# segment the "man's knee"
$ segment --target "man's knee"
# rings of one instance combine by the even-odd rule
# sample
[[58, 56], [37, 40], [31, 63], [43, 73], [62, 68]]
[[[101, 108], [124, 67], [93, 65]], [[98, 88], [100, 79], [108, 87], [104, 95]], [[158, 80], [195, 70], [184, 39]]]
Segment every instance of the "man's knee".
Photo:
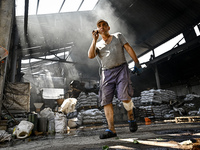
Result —
[[124, 108], [128, 111], [132, 110], [134, 106], [133, 102], [132, 101], [131, 99], [128, 103], [128, 101], [123, 101]]

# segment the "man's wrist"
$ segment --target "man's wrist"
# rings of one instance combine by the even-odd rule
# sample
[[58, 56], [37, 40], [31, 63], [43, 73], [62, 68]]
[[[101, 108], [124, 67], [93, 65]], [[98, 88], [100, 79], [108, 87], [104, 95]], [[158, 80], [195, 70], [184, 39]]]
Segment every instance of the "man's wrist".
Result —
[[139, 62], [140, 61], [136, 62], [135, 63], [135, 67], [140, 68], [141, 68], [141, 66]]

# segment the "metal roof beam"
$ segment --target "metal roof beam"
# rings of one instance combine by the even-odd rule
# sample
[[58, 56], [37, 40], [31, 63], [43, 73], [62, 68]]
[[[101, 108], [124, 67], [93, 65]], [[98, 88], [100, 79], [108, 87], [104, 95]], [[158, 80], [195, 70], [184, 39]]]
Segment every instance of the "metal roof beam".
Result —
[[196, 45], [200, 46], [200, 37], [198, 37], [193, 40], [187, 43], [183, 44], [178, 47], [174, 48], [171, 50], [155, 58], [151, 61], [149, 61], [141, 64], [145, 64], [148, 65], [153, 64], [159, 61], [172, 55], [181, 51], [185, 52], [192, 49], [188, 48], [195, 45]]
[[28, 14], [29, 4], [29, 0], [25, 0], [25, 5], [24, 18], [24, 31], [25, 35], [27, 35], [27, 31], [28, 21]]
[[41, 58], [33, 57], [31, 58], [37, 59], [51, 61], [53, 61], [65, 63], [70, 63], [75, 64], [77, 62], [67, 61], [64, 59], [54, 60], [56, 59], [49, 59]]

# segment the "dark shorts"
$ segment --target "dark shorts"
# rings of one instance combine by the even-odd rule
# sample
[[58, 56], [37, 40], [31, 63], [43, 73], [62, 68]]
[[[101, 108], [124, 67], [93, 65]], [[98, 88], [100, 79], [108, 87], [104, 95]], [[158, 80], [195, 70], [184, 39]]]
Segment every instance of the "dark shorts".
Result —
[[120, 100], [130, 100], [133, 95], [133, 91], [132, 84], [130, 80], [130, 76], [128, 66], [128, 64], [126, 63], [117, 67], [110, 69], [102, 71], [102, 75], [100, 85], [99, 97], [101, 106], [103, 106], [112, 103], [113, 97], [114, 97], [115, 89], [117, 92], [117, 98]]

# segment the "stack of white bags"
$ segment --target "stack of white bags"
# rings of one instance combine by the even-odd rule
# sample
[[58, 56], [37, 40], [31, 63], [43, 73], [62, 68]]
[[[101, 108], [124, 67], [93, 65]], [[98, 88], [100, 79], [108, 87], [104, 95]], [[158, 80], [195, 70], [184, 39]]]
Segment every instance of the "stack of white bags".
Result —
[[170, 100], [174, 100], [176, 99], [176, 95], [175, 92], [168, 90], [164, 90], [160, 89], [156, 90], [152, 89], [150, 90], [141, 92], [141, 103], [148, 104], [156, 103], [161, 104], [163, 102], [169, 102]]
[[105, 118], [103, 114], [100, 110], [96, 109], [90, 109], [88, 110], [81, 110], [79, 113], [77, 119], [78, 117], [78, 122], [76, 123], [80, 125], [87, 124], [95, 124], [100, 123], [98, 124], [103, 123], [105, 122]]
[[76, 109], [78, 109], [82, 107], [91, 106], [97, 106], [98, 99], [98, 95], [96, 95], [96, 94], [92, 92], [93, 93], [88, 93], [88, 95], [87, 95], [83, 92], [82, 91], [77, 99], [78, 100], [76, 105]]
[[135, 107], [140, 107], [141, 105], [141, 97], [132, 97], [132, 101], [133, 101]]
[[198, 98], [200, 97], [200, 95], [192, 94], [187, 94], [185, 98], [183, 99], [186, 101], [190, 101], [194, 99], [195, 97]]

